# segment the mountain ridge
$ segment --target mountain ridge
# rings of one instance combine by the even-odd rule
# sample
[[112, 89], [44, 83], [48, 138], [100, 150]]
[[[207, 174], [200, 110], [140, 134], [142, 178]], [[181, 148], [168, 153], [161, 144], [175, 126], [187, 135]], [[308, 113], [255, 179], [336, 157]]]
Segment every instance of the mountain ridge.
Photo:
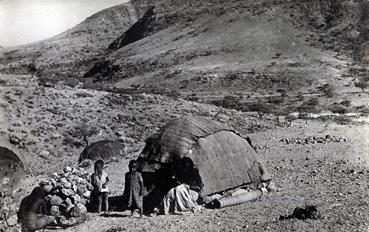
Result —
[[[96, 57], [101, 55], [108, 44], [137, 20], [137, 16], [136, 12], [130, 3], [125, 3], [111, 7], [94, 14], [72, 28], [53, 37], [34, 43], [13, 47], [0, 58], [0, 69], [3, 67], [4, 72], [25, 74], [35, 70], [31, 67], [35, 67], [38, 75], [53, 76], [57, 79], [57, 76], [64, 77], [81, 75], [88, 67], [85, 67]], [[71, 72], [71, 67], [77, 68]]]
[[[54, 82], [68, 78], [77, 79], [84, 82], [85, 86], [123, 88], [166, 89], [183, 92], [189, 92], [240, 91], [253, 92], [259, 89], [261, 93], [272, 92], [281, 88], [297, 92], [309, 88], [315, 88], [347, 75], [347, 62], [356, 62], [352, 59], [361, 45], [355, 41], [360, 40], [361, 1], [328, 1], [316, 0], [307, 3], [296, 0], [248, 1], [235, 0], [228, 3], [211, 0], [202, 1], [160, 0], [133, 0], [130, 2], [106, 9], [87, 18], [84, 22], [69, 30], [40, 44], [29, 47], [25, 47], [25, 51], [9, 51], [0, 60], [0, 70], [28, 72], [33, 70], [39, 76]], [[137, 33], [144, 35], [137, 39], [128, 38], [129, 42], [112, 50], [108, 47], [119, 38], [127, 38], [128, 32], [143, 18], [148, 9], [155, 6], [152, 18]], [[338, 65], [342, 67], [340, 72], [331, 71]], [[95, 31], [88, 30], [91, 24]]]

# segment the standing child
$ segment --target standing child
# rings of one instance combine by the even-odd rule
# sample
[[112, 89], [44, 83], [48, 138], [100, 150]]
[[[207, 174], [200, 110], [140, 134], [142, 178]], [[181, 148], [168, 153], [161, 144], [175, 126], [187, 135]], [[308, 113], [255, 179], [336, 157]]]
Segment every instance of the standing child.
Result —
[[138, 165], [137, 161], [133, 160], [132, 159], [129, 163], [129, 171], [125, 176], [125, 182], [124, 197], [127, 201], [127, 206], [131, 211], [131, 215], [132, 217], [135, 209], [139, 209], [140, 211], [140, 217], [144, 216], [143, 215], [143, 202], [144, 186], [143, 179], [141, 173], [137, 171]]
[[108, 199], [109, 187], [108, 189], [109, 178], [106, 172], [103, 171], [104, 165], [104, 161], [100, 159], [95, 162], [94, 167], [94, 173], [93, 173], [91, 178], [92, 184], [94, 188], [93, 193], [94, 195], [97, 199], [97, 210], [98, 214], [100, 214], [102, 209], [102, 205], [104, 201], [105, 207], [105, 212], [108, 213], [109, 207]]

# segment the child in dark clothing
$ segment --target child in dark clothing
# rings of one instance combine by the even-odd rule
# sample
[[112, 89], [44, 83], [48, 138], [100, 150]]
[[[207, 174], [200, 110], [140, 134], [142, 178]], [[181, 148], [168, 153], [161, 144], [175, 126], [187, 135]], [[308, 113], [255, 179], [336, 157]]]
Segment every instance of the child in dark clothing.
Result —
[[97, 203], [97, 213], [100, 214], [102, 209], [102, 205], [104, 201], [105, 207], [105, 212], [108, 213], [109, 207], [108, 201], [109, 187], [108, 189], [109, 178], [106, 172], [103, 171], [104, 165], [104, 164], [103, 160], [97, 160], [94, 165], [94, 172], [91, 177], [91, 181], [94, 188], [93, 193], [94, 197], [96, 197]]
[[141, 173], [137, 171], [138, 165], [137, 161], [133, 160], [132, 159], [129, 163], [129, 171], [125, 176], [125, 187], [123, 196], [127, 201], [127, 206], [131, 211], [131, 217], [133, 214], [135, 209], [139, 209], [140, 211], [140, 217], [142, 217], [143, 213], [143, 202], [144, 186], [143, 179]]

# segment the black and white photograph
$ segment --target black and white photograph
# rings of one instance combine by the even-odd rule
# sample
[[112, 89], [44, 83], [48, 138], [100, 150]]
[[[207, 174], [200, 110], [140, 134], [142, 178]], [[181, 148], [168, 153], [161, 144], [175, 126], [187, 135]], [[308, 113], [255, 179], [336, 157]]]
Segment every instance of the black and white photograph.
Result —
[[318, 232], [369, 232], [369, 0], [0, 0], [0, 232], [133, 232], [137, 231], [192, 232], [275, 231]]

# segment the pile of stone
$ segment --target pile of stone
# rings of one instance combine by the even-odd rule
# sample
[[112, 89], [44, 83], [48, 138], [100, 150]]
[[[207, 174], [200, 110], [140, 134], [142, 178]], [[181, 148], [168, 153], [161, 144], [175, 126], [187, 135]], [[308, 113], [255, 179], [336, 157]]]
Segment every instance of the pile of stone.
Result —
[[316, 144], [320, 143], [321, 144], [325, 144], [333, 142], [337, 143], [344, 142], [348, 142], [348, 139], [343, 137], [338, 137], [327, 135], [325, 137], [307, 136], [309, 137], [301, 138], [284, 138], [279, 141], [284, 142], [287, 144], [299, 144], [303, 145], [310, 144]]
[[93, 186], [90, 183], [90, 177], [89, 173], [82, 168], [73, 168], [68, 166], [64, 168], [62, 173], [53, 173], [51, 179], [50, 179], [39, 184], [43, 185], [45, 190], [49, 192], [46, 198], [51, 208], [50, 209], [51, 214], [55, 216], [76, 217], [81, 216], [87, 213], [86, 204], [88, 204], [90, 200], [91, 192], [93, 190]]

